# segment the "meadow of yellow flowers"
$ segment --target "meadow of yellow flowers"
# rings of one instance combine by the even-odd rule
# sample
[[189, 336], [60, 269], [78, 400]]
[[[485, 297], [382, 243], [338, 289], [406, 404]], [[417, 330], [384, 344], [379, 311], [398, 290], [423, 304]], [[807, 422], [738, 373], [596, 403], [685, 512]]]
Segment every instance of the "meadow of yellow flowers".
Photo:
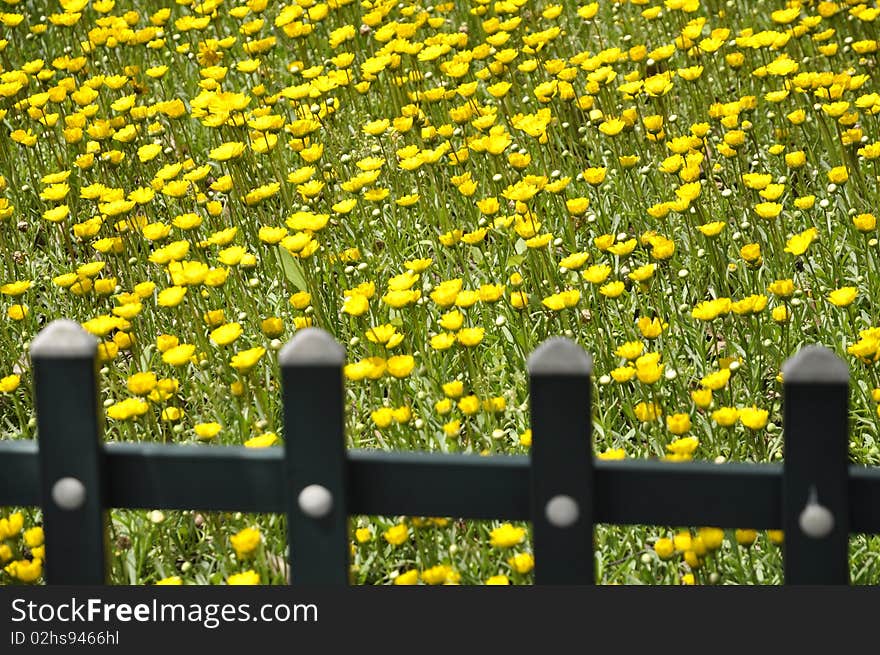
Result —
[[[348, 436], [350, 447], [525, 454], [529, 446], [525, 357], [549, 335], [567, 334], [592, 352], [595, 360], [595, 452], [601, 457], [771, 461], [781, 459], [781, 363], [804, 343], [825, 343], [847, 359], [853, 374], [851, 458], [878, 465], [880, 286], [877, 220], [880, 97], [876, 7], [863, 1], [605, 0], [584, 4], [538, 0], [328, 0], [49, 1], [47, 5], [2, 0], [0, 47], [0, 294], [0, 417], [3, 439], [31, 439], [35, 431], [28, 343], [47, 320], [72, 317], [98, 338], [107, 440], [277, 447], [282, 440], [277, 350], [300, 328], [320, 325], [346, 345]], [[169, 511], [113, 512], [113, 580], [122, 583], [276, 584], [285, 580], [286, 536], [282, 517]], [[355, 517], [352, 522], [352, 581], [370, 584], [522, 584], [532, 581], [528, 525], [423, 517]], [[605, 583], [779, 583], [782, 535], [704, 526], [597, 529], [597, 577]], [[0, 583], [39, 582], [45, 556], [39, 510], [7, 508], [0, 520]], [[880, 582], [880, 541], [852, 538], [853, 582]]]

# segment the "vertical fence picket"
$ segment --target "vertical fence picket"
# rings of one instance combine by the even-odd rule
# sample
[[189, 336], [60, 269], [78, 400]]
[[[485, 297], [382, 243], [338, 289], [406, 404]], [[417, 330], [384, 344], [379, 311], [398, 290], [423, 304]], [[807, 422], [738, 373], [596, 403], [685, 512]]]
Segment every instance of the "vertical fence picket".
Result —
[[848, 475], [848, 411], [849, 373], [846, 364], [831, 351], [821, 346], [809, 346], [802, 349], [784, 364], [784, 463], [783, 486], [784, 573], [786, 584], [847, 584], [849, 579], [848, 548], [849, 526]]
[[593, 478], [591, 435], [591, 388], [592, 358], [573, 341], [558, 337], [547, 340], [532, 353], [528, 361], [530, 381], [530, 406], [533, 441], [531, 449], [532, 513], [536, 584], [593, 584], [595, 577], [593, 555]]
[[348, 514], [346, 505], [343, 365], [345, 357], [344, 348], [325, 331], [315, 328], [300, 330], [279, 353], [283, 390], [288, 507], [289, 552], [292, 584], [348, 584], [349, 576]]
[[97, 373], [97, 341], [78, 324], [68, 320], [56, 320], [43, 329], [31, 342], [30, 352], [33, 363], [43, 517], [46, 545], [46, 582], [52, 584], [104, 584], [107, 576], [107, 518], [103, 503], [104, 479], [101, 439], [102, 414], [99, 408]]

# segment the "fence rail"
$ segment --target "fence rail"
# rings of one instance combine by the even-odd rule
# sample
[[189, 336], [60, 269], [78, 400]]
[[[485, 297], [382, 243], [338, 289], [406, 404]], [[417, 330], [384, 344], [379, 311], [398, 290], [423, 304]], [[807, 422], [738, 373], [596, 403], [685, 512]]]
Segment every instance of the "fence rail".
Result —
[[593, 529], [596, 524], [712, 525], [784, 530], [784, 577], [787, 584], [846, 584], [849, 578], [848, 543], [849, 533], [880, 533], [880, 469], [848, 464], [848, 375], [846, 364], [825, 348], [809, 345], [783, 367], [785, 464], [675, 463], [641, 460], [601, 461], [591, 456], [591, 359], [577, 344], [559, 337], [546, 341], [529, 358], [530, 397], [533, 444], [529, 457], [346, 450], [344, 428], [343, 349], [326, 332], [313, 328], [300, 331], [280, 352], [286, 445], [279, 450], [101, 442], [102, 414], [98, 401], [96, 341], [74, 322], [61, 320], [49, 324], [31, 343], [39, 441], [0, 441], [0, 505], [42, 506], [47, 548], [46, 579], [49, 584], [104, 584], [108, 573], [107, 508], [157, 508], [286, 513], [293, 584], [348, 584], [349, 515], [405, 515], [532, 521], [536, 584], [593, 584]]

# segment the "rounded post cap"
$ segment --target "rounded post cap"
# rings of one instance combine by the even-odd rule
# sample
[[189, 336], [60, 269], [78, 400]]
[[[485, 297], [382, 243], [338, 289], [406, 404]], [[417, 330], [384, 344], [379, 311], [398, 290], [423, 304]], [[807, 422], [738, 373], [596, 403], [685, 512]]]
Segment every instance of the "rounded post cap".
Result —
[[553, 337], [546, 340], [533, 351], [528, 359], [528, 370], [530, 375], [551, 375], [588, 376], [592, 374], [593, 363], [591, 355], [575, 342], [563, 337]]
[[97, 352], [97, 339], [89, 333], [77, 322], [67, 319], [59, 319], [51, 322], [36, 335], [30, 345], [31, 358], [81, 358], [94, 357]]
[[783, 383], [812, 384], [847, 384], [849, 380], [849, 370], [847, 364], [831, 350], [821, 345], [809, 345], [801, 349], [782, 365]]
[[286, 343], [279, 352], [278, 358], [280, 366], [342, 366], [345, 361], [345, 348], [323, 329], [310, 327], [297, 331], [291, 340]]

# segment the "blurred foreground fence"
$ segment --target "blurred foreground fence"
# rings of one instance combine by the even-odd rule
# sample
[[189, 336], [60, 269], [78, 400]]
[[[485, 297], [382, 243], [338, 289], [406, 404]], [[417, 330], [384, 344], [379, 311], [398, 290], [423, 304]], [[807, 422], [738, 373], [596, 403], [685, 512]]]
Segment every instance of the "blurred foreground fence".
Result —
[[593, 529], [596, 523], [784, 529], [784, 580], [790, 584], [846, 584], [849, 578], [848, 541], [850, 533], [880, 533], [880, 469], [848, 464], [848, 368], [832, 351], [816, 346], [806, 347], [784, 365], [784, 464], [676, 463], [642, 460], [599, 461], [591, 453], [591, 357], [575, 343], [558, 337], [546, 341], [528, 359], [533, 440], [530, 457], [346, 450], [344, 430], [343, 348], [321, 329], [302, 329], [280, 352], [284, 413], [284, 449], [258, 449], [102, 442], [102, 416], [98, 393], [96, 340], [71, 320], [51, 322], [31, 344], [39, 441], [0, 441], [0, 505], [42, 506], [47, 548], [46, 577], [49, 584], [104, 584], [108, 573], [107, 508], [182, 509], [285, 513], [288, 519], [292, 584], [348, 584], [350, 514], [431, 516], [532, 521], [536, 584], [590, 584], [594, 582]]

